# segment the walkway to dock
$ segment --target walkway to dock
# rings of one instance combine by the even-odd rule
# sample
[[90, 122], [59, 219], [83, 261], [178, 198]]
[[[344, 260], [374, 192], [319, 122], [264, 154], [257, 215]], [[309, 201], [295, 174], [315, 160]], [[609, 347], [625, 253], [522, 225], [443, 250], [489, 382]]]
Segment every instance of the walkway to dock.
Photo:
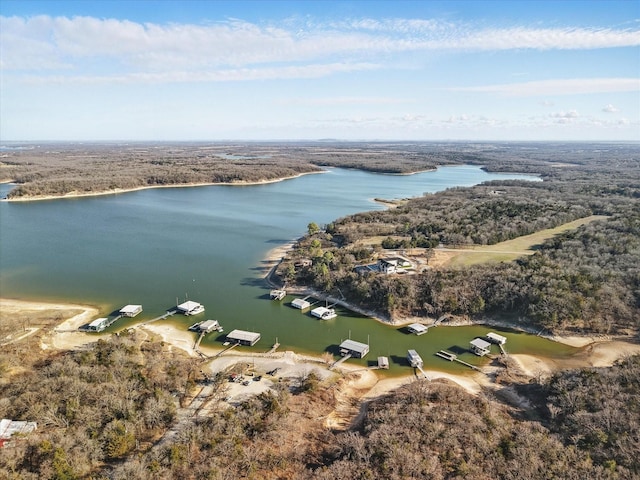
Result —
[[424, 377], [425, 379], [431, 381], [431, 379], [422, 368], [422, 366], [418, 365], [414, 368], [417, 368], [421, 373]]
[[167, 318], [176, 314], [177, 313], [177, 309], [173, 309], [175, 310], [170, 310], [166, 312], [166, 313], [162, 315], [146, 321], [140, 324], [142, 326], [161, 320], [163, 320]]
[[508, 354], [506, 350], [502, 344], [498, 344], [498, 346], [500, 350], [502, 355], [507, 356], [508, 356]]
[[240, 345], [240, 342], [236, 342], [228, 346], [223, 350], [214, 355], [213, 358], [217, 358], [221, 356], [234, 348]]
[[279, 348], [280, 345], [277, 341], [272, 347], [267, 353], [267, 354], [271, 354], [275, 353], [278, 348]]
[[352, 357], [352, 355], [351, 354], [347, 354], [329, 366], [328, 369], [331, 370]]
[[436, 357], [437, 356], [446, 360], [451, 361], [455, 361], [461, 364], [473, 369], [477, 371], [482, 371], [481, 369], [473, 365], [461, 360], [457, 358], [457, 355], [447, 351], [443, 350], [440, 351], [436, 353]]

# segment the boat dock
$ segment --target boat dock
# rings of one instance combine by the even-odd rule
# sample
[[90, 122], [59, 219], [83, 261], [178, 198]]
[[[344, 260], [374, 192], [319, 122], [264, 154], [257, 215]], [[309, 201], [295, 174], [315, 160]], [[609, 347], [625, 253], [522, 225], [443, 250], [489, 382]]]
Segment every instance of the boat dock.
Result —
[[270, 299], [279, 301], [283, 299], [286, 295], [286, 290], [280, 289], [275, 289], [270, 291]]
[[267, 353], [268, 354], [272, 354], [276, 352], [280, 345], [277, 338], [276, 337], [276, 342], [274, 343], [272, 347]]
[[443, 350], [440, 351], [435, 354], [435, 355], [446, 360], [450, 361], [454, 361], [473, 369], [477, 371], [481, 371], [481, 369], [476, 366], [461, 360], [456, 357], [458, 356], [450, 352]]

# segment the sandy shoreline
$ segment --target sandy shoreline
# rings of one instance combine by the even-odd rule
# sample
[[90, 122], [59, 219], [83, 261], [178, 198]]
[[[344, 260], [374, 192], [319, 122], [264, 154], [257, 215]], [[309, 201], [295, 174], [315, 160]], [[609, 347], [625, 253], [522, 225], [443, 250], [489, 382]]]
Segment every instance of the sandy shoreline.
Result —
[[[290, 351], [271, 354], [230, 352], [218, 358], [212, 358], [223, 349], [200, 346], [199, 351], [194, 350], [196, 337], [193, 333], [179, 329], [170, 324], [156, 323], [147, 324], [141, 323], [128, 328], [137, 328], [160, 339], [172, 347], [181, 349], [188, 355], [198, 357], [202, 354], [209, 358], [209, 367], [212, 372], [220, 371], [232, 364], [243, 363], [259, 365], [263, 372], [277, 367], [291, 377], [300, 377], [315, 369], [322, 379], [334, 373], [329, 371], [322, 358], [296, 354]], [[568, 336], [549, 337], [553, 341], [581, 348], [581, 352], [565, 360], [557, 360], [525, 354], [510, 354], [522, 374], [531, 377], [546, 377], [555, 371], [571, 368], [611, 366], [618, 360], [627, 356], [640, 353], [640, 344], [603, 338]], [[17, 312], [26, 313], [35, 311], [68, 312], [75, 309], [80, 312], [58, 324], [41, 342], [41, 349], [73, 350], [81, 348], [110, 333], [90, 334], [78, 331], [79, 327], [96, 318], [100, 312], [97, 307], [88, 305], [53, 303], [0, 298], [0, 308], [4, 314]], [[396, 389], [403, 385], [416, 380], [414, 375], [387, 378], [378, 376], [373, 370], [342, 363], [338, 372], [344, 374], [357, 373], [357, 379], [352, 385], [363, 392], [362, 399], [371, 399]], [[426, 372], [430, 379], [448, 379], [473, 394], [477, 394], [485, 387], [495, 387], [486, 375], [479, 373], [472, 375], [457, 375], [431, 370]], [[264, 261], [264, 271], [271, 271], [294, 243], [289, 243], [270, 250]], [[264, 388], [265, 384], [238, 391], [242, 395]]]
[[[83, 193], [72, 192], [61, 195], [52, 195], [34, 196], [11, 198], [2, 198], [0, 201], [13, 202], [25, 202], [77, 198], [113, 195], [152, 189], [171, 188], [186, 188], [212, 186], [242, 186], [261, 185], [275, 183], [300, 177], [304, 175], [327, 173], [326, 169], [321, 171], [300, 173], [296, 175], [276, 179], [251, 182], [240, 181], [236, 182], [219, 182], [163, 185], [143, 186], [131, 188], [121, 188], [104, 191], [89, 192]], [[14, 183], [11, 181], [5, 181], [0, 183]]]

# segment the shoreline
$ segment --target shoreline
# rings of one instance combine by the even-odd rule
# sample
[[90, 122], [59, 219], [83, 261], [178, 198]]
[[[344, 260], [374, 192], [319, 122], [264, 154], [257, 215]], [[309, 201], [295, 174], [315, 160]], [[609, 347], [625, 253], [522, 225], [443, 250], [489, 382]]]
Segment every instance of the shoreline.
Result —
[[[386, 377], [376, 374], [375, 370], [355, 365], [342, 364], [334, 370], [329, 370], [326, 360], [319, 356], [300, 354], [293, 351], [278, 351], [270, 354], [265, 352], [229, 352], [222, 356], [216, 356], [225, 349], [202, 346], [195, 350], [196, 336], [190, 332], [180, 330], [170, 324], [146, 324], [142, 322], [127, 328], [138, 329], [148, 335], [156, 336], [172, 348], [177, 348], [194, 358], [203, 358], [212, 372], [220, 371], [220, 365], [225, 366], [242, 363], [263, 365], [266, 372], [266, 365], [285, 365], [292, 376], [304, 374], [314, 369], [320, 369], [325, 376], [334, 373], [345, 376], [356, 375], [356, 384], [361, 384], [361, 400], [365, 401], [386, 394], [419, 378], [413, 374]], [[620, 339], [607, 339], [595, 340], [591, 337], [557, 337], [556, 341], [563, 340], [569, 344], [582, 343], [582, 350], [569, 359], [558, 360], [527, 354], [509, 354], [511, 358], [515, 361], [523, 375], [531, 378], [545, 377], [556, 371], [567, 369], [611, 366], [618, 360], [634, 354], [640, 354], [640, 344]], [[23, 312], [34, 311], [58, 311], [81, 310], [52, 327], [40, 341], [41, 350], [79, 350], [113, 333], [90, 334], [76, 330], [99, 315], [99, 309], [95, 306], [75, 304], [40, 302], [15, 299], [0, 298], [0, 306], [5, 314], [10, 309]], [[478, 394], [485, 388], [501, 388], [491, 381], [489, 373], [455, 374], [431, 369], [426, 371], [430, 380], [444, 379], [453, 382], [471, 394]], [[14, 339], [20, 342], [27, 335]], [[280, 246], [271, 252], [284, 248]]]
[[[24, 202], [69, 199], [115, 195], [145, 190], [168, 188], [188, 188], [212, 186], [241, 186], [264, 185], [294, 179], [306, 175], [327, 173], [327, 169], [313, 172], [306, 172], [286, 177], [268, 180], [264, 180], [251, 182], [247, 181], [227, 182], [217, 182], [197, 183], [181, 184], [161, 185], [143, 186], [128, 188], [119, 188], [105, 191], [101, 191], [81, 193], [70, 192], [66, 194], [56, 195], [31, 196], [12, 198], [2, 198], [0, 201], [12, 203], [13, 202]], [[11, 179], [0, 183], [6, 184], [14, 182]]]

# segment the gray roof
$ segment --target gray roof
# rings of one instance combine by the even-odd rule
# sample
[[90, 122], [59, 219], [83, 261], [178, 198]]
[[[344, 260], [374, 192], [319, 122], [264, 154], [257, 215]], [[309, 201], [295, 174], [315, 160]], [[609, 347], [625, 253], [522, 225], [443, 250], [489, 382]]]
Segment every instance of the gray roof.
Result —
[[340, 345], [341, 348], [347, 349], [353, 351], [360, 352], [367, 352], [369, 348], [367, 344], [348, 339], [349, 340], [344, 340]]
[[470, 344], [480, 349], [489, 349], [491, 345], [490, 343], [482, 339], [478, 338], [476, 338], [470, 342]]
[[250, 342], [257, 341], [260, 337], [260, 333], [246, 331], [235, 329], [227, 335], [227, 339], [247, 341]]

